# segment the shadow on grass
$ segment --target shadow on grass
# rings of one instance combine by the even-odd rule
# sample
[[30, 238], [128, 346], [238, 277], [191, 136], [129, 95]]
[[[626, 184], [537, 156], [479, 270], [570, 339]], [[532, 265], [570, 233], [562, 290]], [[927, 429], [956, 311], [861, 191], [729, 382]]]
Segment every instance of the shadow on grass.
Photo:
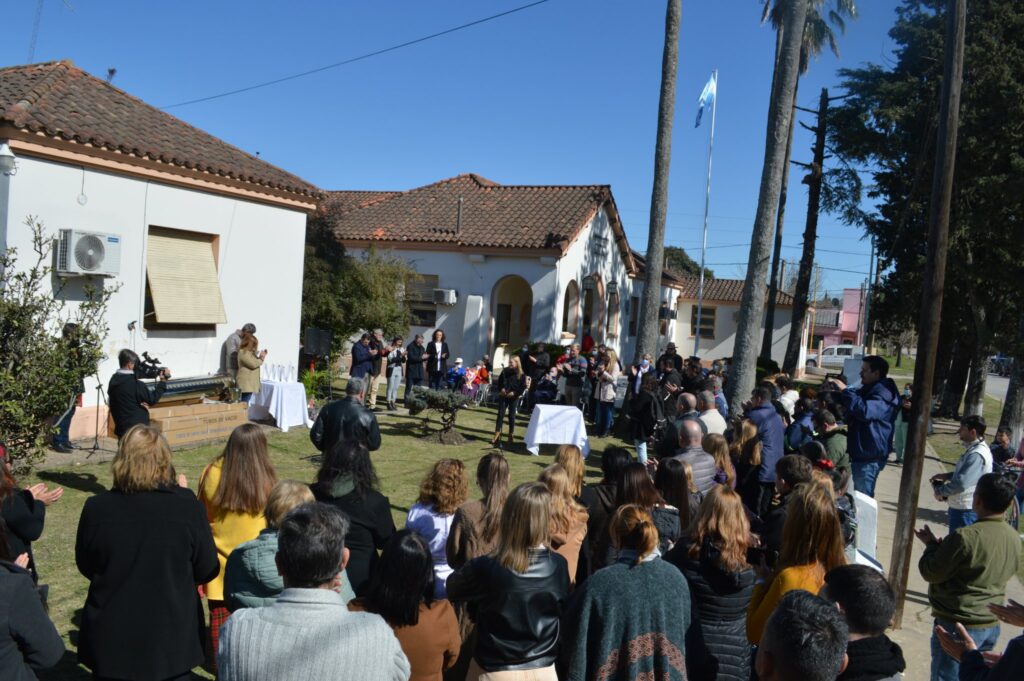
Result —
[[42, 480], [60, 486], [81, 491], [91, 494], [98, 494], [108, 490], [105, 486], [99, 483], [96, 475], [89, 473], [81, 473], [65, 471], [39, 471], [36, 476]]

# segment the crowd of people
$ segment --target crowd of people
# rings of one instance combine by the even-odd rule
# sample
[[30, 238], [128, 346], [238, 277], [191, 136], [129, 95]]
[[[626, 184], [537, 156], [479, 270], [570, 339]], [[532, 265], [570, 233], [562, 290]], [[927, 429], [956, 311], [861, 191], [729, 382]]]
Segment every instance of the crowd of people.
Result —
[[[530, 386], [524, 364], [546, 374], [567, 371], [581, 384], [562, 383], [567, 399], [592, 414], [598, 436], [615, 428], [614, 391], [607, 399], [602, 387], [622, 372], [629, 381], [619, 420], [634, 449], [608, 445], [601, 454], [601, 479], [590, 484], [580, 448], [564, 444], [533, 481], [513, 486], [507, 456], [493, 449], [472, 465], [445, 457], [430, 464], [399, 530], [370, 456], [382, 441], [375, 417], [364, 405], [372, 377], [350, 379], [346, 397], [324, 408], [310, 434], [322, 456], [313, 481], [278, 480], [262, 429], [253, 423], [238, 427], [200, 477], [195, 495], [174, 469], [170, 449], [159, 431], [139, 422], [124, 431], [112, 466], [113, 486], [85, 502], [74, 547], [77, 567], [89, 583], [78, 639], [78, 659], [99, 679], [176, 680], [203, 663], [220, 678], [243, 681], [337, 678], [438, 680], [589, 679], [747, 679], [872, 681], [898, 678], [907, 666], [900, 647], [885, 635], [895, 608], [894, 595], [878, 566], [858, 553], [855, 491], [870, 494], [891, 450], [902, 402], [881, 358], [867, 357], [856, 387], [835, 378], [817, 390], [796, 388], [784, 374], [762, 380], [738, 414], [727, 413], [719, 375], [673, 353], [621, 369], [613, 351], [598, 349], [593, 362], [573, 347], [553, 362], [541, 347], [512, 358], [499, 377], [499, 423]], [[934, 481], [936, 495], [950, 500], [950, 535], [940, 540], [926, 526], [917, 533], [926, 548], [920, 562], [935, 620], [931, 678], [1009, 679], [1020, 670], [1024, 637], [1015, 638], [1001, 659], [993, 650], [1001, 622], [1024, 625], [1024, 607], [1004, 603], [1006, 583], [1020, 567], [1021, 541], [1001, 517], [1018, 490], [994, 468], [982, 418], [968, 416], [960, 427], [965, 456], [951, 474]], [[42, 534], [46, 510], [62, 493], [39, 485], [21, 491], [5, 462], [1, 488], [0, 586], [11, 634], [0, 631], [0, 668], [3, 678], [28, 679], [60, 658], [64, 647], [43, 606], [30, 544]], [[446, 351], [442, 332], [427, 359], [428, 378], [442, 369]], [[471, 499], [471, 475], [481, 496]]]

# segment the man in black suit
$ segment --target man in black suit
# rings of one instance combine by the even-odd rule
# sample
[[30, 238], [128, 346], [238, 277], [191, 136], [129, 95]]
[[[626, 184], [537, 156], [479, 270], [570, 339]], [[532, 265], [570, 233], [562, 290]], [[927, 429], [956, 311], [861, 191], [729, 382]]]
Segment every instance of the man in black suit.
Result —
[[118, 356], [120, 368], [111, 378], [108, 387], [109, 408], [115, 424], [115, 433], [119, 439], [133, 426], [138, 424], [149, 425], [149, 407], [156, 404], [166, 389], [166, 379], [170, 377], [170, 371], [165, 368], [160, 370], [157, 383], [151, 387], [137, 378], [135, 368], [139, 361], [138, 355], [130, 349], [123, 349]]

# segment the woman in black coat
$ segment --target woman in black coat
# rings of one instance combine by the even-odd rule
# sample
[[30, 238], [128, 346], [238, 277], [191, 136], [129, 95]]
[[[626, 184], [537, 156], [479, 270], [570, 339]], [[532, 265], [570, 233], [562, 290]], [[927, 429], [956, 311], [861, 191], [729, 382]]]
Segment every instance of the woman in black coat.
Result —
[[78, 660], [92, 670], [95, 679], [127, 679], [147, 681], [187, 678], [191, 669], [204, 661], [204, 618], [197, 586], [213, 580], [220, 568], [206, 512], [181, 475], [176, 481], [169, 447], [160, 433], [149, 426], [136, 425], [124, 435], [112, 464], [113, 489], [86, 500], [79, 523], [75, 549], [77, 568], [91, 582], [83, 612], [78, 649]]
[[410, 392], [413, 387], [423, 384], [424, 378], [424, 364], [425, 348], [423, 336], [420, 334], [416, 334], [413, 341], [407, 348], [406, 359], [405, 377], [406, 385], [403, 397], [403, 401], [408, 407], [408, 400]]
[[447, 360], [450, 354], [444, 331], [440, 328], [433, 331], [432, 340], [427, 345], [423, 355], [426, 365], [430, 389], [439, 390], [444, 387], [447, 370]]
[[14, 477], [4, 448], [0, 445], [0, 517], [6, 526], [6, 552], [14, 559], [26, 553], [28, 560], [27, 569], [34, 581], [38, 582], [38, 575], [31, 548], [31, 543], [39, 539], [42, 533], [45, 521], [46, 507], [60, 499], [63, 493], [63, 488], [47, 489], [46, 484], [40, 483], [26, 489], [21, 489]]
[[630, 431], [637, 452], [637, 456], [640, 463], [647, 464], [647, 447], [648, 439], [654, 437], [658, 421], [664, 419], [661, 409], [657, 380], [651, 372], [641, 378], [641, 386], [639, 392], [629, 400]]
[[517, 403], [520, 396], [529, 388], [530, 380], [525, 374], [520, 359], [516, 356], [512, 356], [509, 361], [509, 366], [502, 370], [497, 380], [498, 396], [498, 404], [494, 438], [491, 444], [501, 449], [500, 438], [504, 420], [507, 413], [509, 425], [508, 444], [512, 446], [513, 440]]
[[378, 552], [396, 531], [388, 498], [377, 491], [378, 480], [365, 443], [353, 440], [342, 440], [325, 454], [315, 482], [311, 489], [317, 501], [331, 504], [346, 514], [351, 524], [344, 544], [351, 554], [346, 567], [346, 572], [356, 596], [364, 596], [378, 561]]
[[687, 634], [686, 655], [688, 678], [694, 681], [715, 680], [747, 681], [750, 677], [750, 649], [746, 633], [746, 617], [756, 578], [753, 568], [748, 564], [746, 556], [750, 541], [750, 528], [740, 496], [727, 485], [716, 485], [708, 494], [701, 506], [692, 537], [679, 542], [665, 557], [666, 561], [675, 565], [685, 576], [691, 591], [691, 626]]

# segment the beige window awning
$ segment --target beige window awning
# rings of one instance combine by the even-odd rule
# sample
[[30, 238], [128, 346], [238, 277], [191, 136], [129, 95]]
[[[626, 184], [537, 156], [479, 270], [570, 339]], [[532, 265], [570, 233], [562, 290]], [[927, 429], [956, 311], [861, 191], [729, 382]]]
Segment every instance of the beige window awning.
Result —
[[206, 235], [150, 228], [147, 252], [147, 277], [157, 323], [163, 324], [212, 324], [225, 323], [226, 319], [211, 238]]

